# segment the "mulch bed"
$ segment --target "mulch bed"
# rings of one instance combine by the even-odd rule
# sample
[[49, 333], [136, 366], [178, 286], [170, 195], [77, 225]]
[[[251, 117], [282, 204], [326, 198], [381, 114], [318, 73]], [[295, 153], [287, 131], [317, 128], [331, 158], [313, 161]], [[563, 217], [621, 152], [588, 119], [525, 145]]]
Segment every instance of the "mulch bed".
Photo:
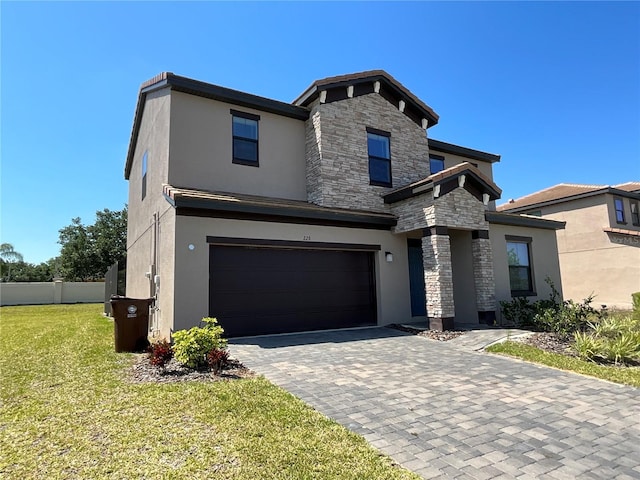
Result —
[[135, 361], [129, 372], [129, 380], [133, 383], [169, 383], [195, 381], [204, 381], [209, 382], [234, 380], [244, 378], [251, 378], [257, 376], [254, 372], [246, 368], [237, 359], [230, 359], [227, 365], [218, 376], [212, 370], [195, 370], [182, 365], [174, 359], [171, 359], [164, 368], [158, 367], [151, 364], [149, 359], [149, 355], [145, 353], [137, 354]]
[[462, 330], [441, 331], [429, 330], [424, 330], [418, 329], [403, 325], [397, 324], [392, 324], [387, 327], [394, 329], [435, 340], [440, 341], [447, 341], [460, 336], [466, 332]]

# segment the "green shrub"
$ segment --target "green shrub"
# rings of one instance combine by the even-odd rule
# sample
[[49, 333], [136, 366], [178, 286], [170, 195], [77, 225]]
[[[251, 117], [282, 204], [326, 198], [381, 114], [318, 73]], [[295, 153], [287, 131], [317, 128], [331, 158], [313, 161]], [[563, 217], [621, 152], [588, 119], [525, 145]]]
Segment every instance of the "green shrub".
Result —
[[581, 358], [597, 361], [606, 361], [616, 363], [632, 363], [640, 361], [640, 320], [627, 315], [627, 317], [608, 317], [589, 324], [589, 331], [575, 334], [572, 347]]
[[574, 342], [572, 346], [573, 349], [579, 357], [585, 360], [593, 360], [597, 357], [601, 356], [603, 348], [602, 341], [597, 337], [587, 332], [574, 332]]
[[633, 315], [635, 319], [640, 319], [640, 292], [636, 292], [632, 294]]
[[183, 330], [177, 331], [173, 334], [174, 342], [173, 348], [175, 359], [187, 367], [199, 369], [207, 367], [207, 355], [214, 349], [225, 349], [227, 345], [227, 340], [222, 338], [223, 328], [217, 324], [217, 319], [208, 317], [202, 319], [203, 327], [194, 327], [188, 330]]
[[593, 296], [590, 296], [580, 303], [573, 302], [572, 300], [562, 301], [560, 295], [553, 282], [548, 278], [544, 280], [550, 285], [551, 291], [549, 298], [531, 302], [526, 297], [517, 297], [508, 302], [500, 302], [504, 318], [519, 327], [536, 331], [552, 332], [564, 337], [569, 336], [575, 332], [585, 330], [589, 322], [599, 318], [603, 315], [592, 307]]

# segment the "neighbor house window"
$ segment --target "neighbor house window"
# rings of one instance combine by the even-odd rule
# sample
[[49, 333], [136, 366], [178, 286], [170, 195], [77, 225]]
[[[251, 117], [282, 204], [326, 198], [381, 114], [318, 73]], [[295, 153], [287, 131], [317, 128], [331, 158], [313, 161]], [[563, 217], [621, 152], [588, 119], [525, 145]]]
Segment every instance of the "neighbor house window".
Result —
[[434, 174], [444, 170], [444, 161], [445, 161], [444, 157], [437, 155], [429, 155], [430, 165], [430, 174]]
[[258, 130], [258, 122], [261, 118], [257, 115], [231, 110], [232, 117], [233, 151], [233, 163], [244, 165], [259, 166]]
[[632, 224], [636, 226], [640, 226], [640, 214], [637, 201], [631, 201], [630, 204], [631, 212]]
[[373, 185], [391, 187], [392, 183], [390, 153], [390, 133], [370, 128], [367, 128], [368, 152], [369, 166], [370, 184]]
[[148, 151], [145, 151], [142, 160], [142, 169], [141, 198], [143, 201], [146, 196], [147, 184], [147, 173], [148, 155]]
[[507, 249], [511, 295], [514, 296], [522, 296], [535, 295], [531, 263], [531, 239], [527, 237], [515, 237], [507, 236]]
[[614, 201], [615, 212], [616, 218], [616, 222], [619, 223], [623, 224], [625, 223], [624, 208], [623, 200], [620, 198], [615, 198]]

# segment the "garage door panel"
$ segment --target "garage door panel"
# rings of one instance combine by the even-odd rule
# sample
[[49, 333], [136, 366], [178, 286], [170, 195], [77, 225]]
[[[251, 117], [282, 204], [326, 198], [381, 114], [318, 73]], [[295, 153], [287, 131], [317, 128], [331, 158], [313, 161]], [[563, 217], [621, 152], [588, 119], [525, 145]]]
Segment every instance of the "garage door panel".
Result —
[[212, 246], [210, 257], [210, 315], [218, 317], [228, 336], [249, 335], [372, 325], [376, 325], [376, 314], [373, 273], [373, 258], [370, 252], [306, 250]]

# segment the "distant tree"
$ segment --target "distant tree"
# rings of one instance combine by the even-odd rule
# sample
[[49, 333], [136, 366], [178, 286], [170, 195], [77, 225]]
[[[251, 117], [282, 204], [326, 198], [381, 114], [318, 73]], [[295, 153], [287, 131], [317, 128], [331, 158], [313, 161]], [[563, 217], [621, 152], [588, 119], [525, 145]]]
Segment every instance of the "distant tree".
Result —
[[12, 244], [8, 243], [2, 243], [0, 246], [0, 258], [8, 263], [23, 262], [23, 256], [15, 250]]
[[45, 261], [37, 265], [25, 262], [16, 262], [11, 264], [9, 269], [7, 263], [3, 262], [0, 266], [2, 270], [2, 279], [6, 282], [47, 282], [52, 280], [53, 276], [50, 266]]
[[71, 224], [59, 230], [59, 242], [62, 246], [60, 255], [57, 259], [60, 273], [68, 281], [78, 280], [82, 281], [102, 279], [111, 264], [126, 257], [127, 206], [120, 211], [112, 211], [108, 209], [96, 212], [96, 221], [93, 225], [85, 226], [79, 217], [73, 219]]
[[8, 243], [2, 243], [0, 246], [0, 278], [3, 281], [11, 281], [11, 272], [19, 262], [23, 262], [23, 256], [15, 250], [12, 244]]

